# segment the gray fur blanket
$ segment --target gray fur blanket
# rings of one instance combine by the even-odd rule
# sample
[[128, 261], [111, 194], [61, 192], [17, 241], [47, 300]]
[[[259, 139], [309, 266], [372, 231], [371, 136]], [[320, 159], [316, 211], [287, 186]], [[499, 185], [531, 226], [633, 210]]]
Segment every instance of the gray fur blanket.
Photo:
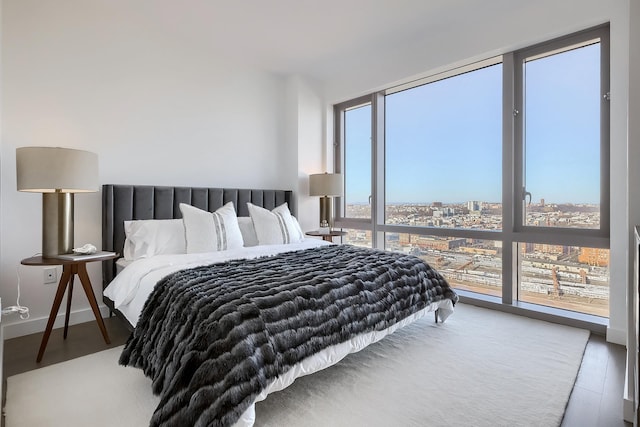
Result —
[[250, 260], [238, 260], [180, 271], [164, 278], [156, 286], [146, 303], [139, 321], [120, 358], [120, 364], [141, 368], [153, 381], [153, 391], [162, 398], [151, 420], [151, 426], [229, 426], [235, 423], [266, 385], [295, 364], [321, 350], [362, 333], [384, 329], [436, 301], [448, 298], [455, 303], [458, 297], [442, 276], [417, 257], [344, 245], [331, 245]]

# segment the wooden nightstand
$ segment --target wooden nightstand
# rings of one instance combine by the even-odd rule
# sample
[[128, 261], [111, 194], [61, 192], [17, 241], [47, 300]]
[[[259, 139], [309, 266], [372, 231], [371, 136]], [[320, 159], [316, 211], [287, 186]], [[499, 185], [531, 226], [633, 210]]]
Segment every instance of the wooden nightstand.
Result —
[[326, 233], [322, 233], [319, 231], [309, 231], [305, 233], [306, 235], [314, 237], [322, 237], [324, 241], [333, 242], [334, 237], [344, 236], [347, 234], [345, 231], [335, 230], [331, 230], [330, 232]]
[[116, 258], [118, 255], [111, 252], [99, 252], [95, 254], [73, 256], [72, 259], [54, 258], [45, 258], [39, 256], [23, 259], [20, 264], [31, 266], [44, 266], [63, 265], [63, 272], [57, 290], [46, 328], [43, 337], [36, 361], [41, 361], [49, 339], [57, 313], [66, 289], [68, 288], [66, 312], [65, 311], [64, 339], [66, 339], [67, 335], [69, 317], [72, 297], [74, 277], [78, 275], [101, 332], [106, 343], [111, 344], [101, 315], [98, 306], [87, 271], [86, 266], [87, 262], [103, 261]]

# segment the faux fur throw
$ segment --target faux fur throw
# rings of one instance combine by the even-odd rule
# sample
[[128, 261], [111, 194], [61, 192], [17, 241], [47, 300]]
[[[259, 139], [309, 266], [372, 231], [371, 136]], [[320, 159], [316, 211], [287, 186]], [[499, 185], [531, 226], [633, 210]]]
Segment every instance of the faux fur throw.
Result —
[[448, 298], [455, 303], [458, 297], [442, 276], [417, 257], [344, 245], [332, 245], [250, 260], [238, 260], [180, 271], [164, 278], [156, 286], [145, 305], [139, 321], [120, 358], [120, 364], [141, 368], [153, 381], [153, 391], [162, 398], [151, 420], [151, 426], [229, 426], [235, 423], [266, 385], [295, 364], [321, 350], [365, 332], [384, 329], [435, 301]]

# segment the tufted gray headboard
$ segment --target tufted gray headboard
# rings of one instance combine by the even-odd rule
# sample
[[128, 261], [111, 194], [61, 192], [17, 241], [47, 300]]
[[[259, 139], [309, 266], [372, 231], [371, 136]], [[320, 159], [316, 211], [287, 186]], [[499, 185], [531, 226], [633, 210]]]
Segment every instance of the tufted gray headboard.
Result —
[[[158, 219], [168, 219], [181, 218], [179, 203], [186, 203], [207, 211], [212, 212], [230, 201], [234, 203], [238, 216], [249, 216], [247, 202], [269, 209], [273, 208], [287, 201], [292, 214], [296, 214], [292, 202], [292, 191], [281, 190], [238, 189], [158, 186], [136, 185], [118, 185], [108, 184], [102, 186], [102, 248], [106, 251], [112, 251], [122, 255], [125, 237], [124, 228], [124, 221], [129, 220]], [[116, 270], [115, 260], [104, 261], [103, 268], [103, 288], [107, 286], [115, 276]]]

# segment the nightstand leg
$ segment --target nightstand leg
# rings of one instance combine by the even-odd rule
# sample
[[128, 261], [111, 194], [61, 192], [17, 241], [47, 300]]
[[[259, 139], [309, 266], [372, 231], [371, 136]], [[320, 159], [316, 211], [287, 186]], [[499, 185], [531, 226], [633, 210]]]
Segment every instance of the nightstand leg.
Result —
[[46, 328], [42, 339], [41, 344], [36, 361], [38, 363], [41, 361], [49, 339], [57, 313], [61, 303], [66, 288], [71, 276], [71, 268], [64, 268], [63, 271], [54, 300]]
[[86, 268], [86, 263], [82, 263], [78, 265], [78, 274], [82, 285], [93, 312], [106, 344], [110, 344], [110, 340], [104, 323], [99, 310]]
[[74, 282], [75, 274], [72, 274], [70, 278], [67, 295], [67, 304], [65, 318], [64, 330], [63, 335], [63, 339], [66, 339], [67, 337], [68, 326], [70, 314], [70, 310], [72, 298], [73, 286]]

